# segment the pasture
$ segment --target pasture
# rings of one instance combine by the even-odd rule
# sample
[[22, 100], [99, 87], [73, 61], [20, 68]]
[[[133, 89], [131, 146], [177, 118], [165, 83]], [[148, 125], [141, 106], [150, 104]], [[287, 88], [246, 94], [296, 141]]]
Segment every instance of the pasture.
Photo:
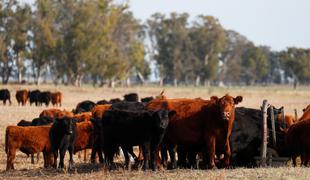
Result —
[[[43, 169], [43, 158], [36, 164], [31, 164], [30, 159], [24, 154], [18, 151], [15, 161], [15, 166], [16, 170], [7, 172], [5, 171], [6, 163], [6, 155], [4, 149], [4, 137], [6, 125], [14, 125], [22, 119], [31, 120], [39, 115], [42, 110], [47, 108], [45, 106], [39, 107], [29, 105], [29, 103], [25, 106], [18, 106], [15, 97], [16, 90], [23, 89], [31, 90], [38, 89], [42, 90], [59, 91], [63, 92], [63, 101], [61, 109], [72, 110], [78, 102], [88, 99], [94, 101], [105, 99], [120, 98], [126, 93], [133, 92], [137, 92], [140, 98], [147, 96], [155, 96], [159, 94], [163, 88], [157, 87], [143, 87], [121, 88], [110, 89], [104, 88], [85, 87], [79, 88], [72, 87], [43, 85], [39, 87], [35, 86], [23, 86], [11, 85], [9, 86], [1, 86], [1, 88], [8, 88], [11, 93], [12, 106], [4, 106], [0, 102], [0, 129], [0, 179], [20, 179], [29, 178], [36, 179], [40, 178], [71, 179], [84, 179], [88, 178], [97, 179], [185, 179], [193, 178], [198, 179], [306, 179], [310, 177], [310, 172], [308, 168], [294, 168], [290, 167], [272, 168], [263, 168], [247, 169], [243, 168], [214, 170], [167, 170], [156, 172], [147, 171], [147, 172], [133, 170], [131, 171], [120, 169], [112, 171], [107, 171], [99, 165], [92, 165], [78, 158], [76, 154], [74, 157], [75, 163], [75, 171], [67, 173], [62, 173]], [[310, 94], [310, 87], [300, 87], [294, 91], [292, 87], [284, 86], [273, 86], [271, 87], [239, 87], [227, 88], [181, 87], [177, 88], [169, 87], [165, 87], [165, 95], [170, 98], [177, 98], [181, 97], [192, 98], [200, 97], [206, 99], [213, 95], [222, 96], [227, 93], [234, 96], [243, 95], [244, 101], [238, 107], [244, 106], [259, 109], [262, 103], [263, 99], [268, 99], [269, 103], [277, 107], [284, 106], [286, 114], [293, 114], [296, 107], [299, 117], [302, 113], [302, 109], [309, 104]], [[118, 160], [123, 162], [123, 158]], [[65, 164], [68, 163], [66, 159]]]

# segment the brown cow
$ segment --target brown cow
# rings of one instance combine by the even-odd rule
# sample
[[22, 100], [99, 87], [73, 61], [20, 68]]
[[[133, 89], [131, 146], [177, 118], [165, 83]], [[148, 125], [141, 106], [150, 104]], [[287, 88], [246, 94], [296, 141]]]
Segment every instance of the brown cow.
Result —
[[59, 106], [59, 108], [62, 104], [62, 93], [60, 92], [54, 92], [56, 93], [51, 93], [51, 101], [53, 106]]
[[50, 126], [20, 127], [18, 126], [9, 126], [6, 128], [5, 143], [5, 151], [7, 155], [7, 165], [6, 170], [14, 169], [14, 167], [13, 163], [15, 158], [17, 148], [18, 149], [27, 154], [31, 154], [36, 153], [43, 152], [44, 158], [44, 167], [50, 167], [50, 166], [53, 162], [50, 146], [49, 135]]
[[301, 156], [301, 165], [308, 166], [308, 164], [310, 157], [310, 143], [309, 145], [310, 139], [310, 119], [305, 119], [303, 120], [298, 122], [292, 125], [288, 130], [286, 136], [286, 144], [290, 154], [294, 166], [296, 166], [296, 159], [300, 154]]
[[51, 108], [52, 109], [47, 109], [42, 111], [39, 116], [39, 117], [48, 116], [46, 117], [57, 118], [61, 118], [65, 116], [72, 117], [75, 115], [72, 112], [64, 110], [63, 111], [59, 109]]
[[18, 103], [19, 106], [21, 102], [22, 106], [26, 105], [26, 103], [28, 99], [28, 91], [26, 90], [18, 90], [16, 93], [16, 99]]
[[281, 114], [282, 115], [278, 115], [277, 120], [278, 118], [279, 123], [283, 124], [284, 123], [286, 124], [286, 128], [288, 128], [293, 125], [296, 121], [295, 117], [291, 115], [285, 115], [283, 120], [283, 115]]
[[[147, 108], [151, 110], [157, 110], [161, 108], [169, 108], [167, 109], [176, 111], [176, 115], [170, 120], [169, 125], [167, 129], [166, 140], [169, 144], [206, 144], [207, 148], [206, 156], [208, 159], [208, 168], [215, 168], [215, 153], [220, 152], [225, 155], [222, 161], [223, 166], [228, 166], [230, 162], [230, 158], [231, 154], [230, 149], [229, 139], [231, 132], [235, 114], [235, 105], [242, 101], [242, 97], [238, 95], [235, 99], [234, 97], [227, 95], [220, 98], [213, 96], [211, 100], [193, 99], [166, 99], [165, 97], [153, 100], [146, 105]], [[169, 152], [173, 152], [171, 159], [174, 168], [176, 164], [174, 152], [171, 148]]]

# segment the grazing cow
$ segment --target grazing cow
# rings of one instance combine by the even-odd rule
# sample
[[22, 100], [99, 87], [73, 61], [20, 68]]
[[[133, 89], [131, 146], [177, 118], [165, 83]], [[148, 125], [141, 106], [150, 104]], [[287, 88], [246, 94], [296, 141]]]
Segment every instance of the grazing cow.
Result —
[[112, 98], [114, 99], [110, 99], [109, 103], [112, 104], [119, 102], [123, 101], [122, 100], [118, 98]]
[[29, 101], [31, 107], [32, 103], [35, 103], [36, 106], [38, 106], [40, 102], [40, 93], [42, 93], [38, 90], [32, 90], [34, 91], [29, 91], [28, 95], [29, 93]]
[[102, 124], [102, 132], [103, 136], [102, 139], [103, 149], [106, 157], [109, 164], [113, 163], [113, 158], [118, 149], [118, 145], [122, 147], [126, 160], [126, 165], [129, 166], [129, 158], [127, 153], [124, 152], [136, 145], [142, 145], [143, 149], [144, 161], [144, 169], [149, 169], [149, 162], [151, 159], [151, 166], [153, 170], [156, 170], [155, 159], [155, 153], [164, 136], [167, 127], [169, 122], [169, 117], [173, 115], [176, 112], [172, 111], [170, 112], [166, 110], [150, 111], [127, 111], [119, 110], [113, 109], [115, 110], [109, 110], [104, 113]]
[[59, 109], [51, 108], [52, 109], [47, 109], [42, 111], [39, 116], [40, 117], [46, 116], [52, 118], [60, 118], [65, 116], [72, 117], [75, 115], [72, 112], [63, 110], [63, 111]]
[[26, 105], [26, 103], [28, 99], [28, 91], [26, 90], [18, 90], [16, 93], [16, 99], [18, 103], [19, 106], [21, 104], [22, 106]]
[[136, 93], [128, 93], [130, 94], [125, 94], [124, 97], [124, 101], [133, 102], [138, 102], [139, 101], [138, 94]]
[[49, 104], [51, 100], [51, 92], [47, 91], [43, 92], [41, 92], [39, 96], [39, 101], [40, 105], [45, 104], [46, 106], [46, 108]]
[[49, 126], [39, 126], [35, 127], [31, 126], [27, 127], [12, 126], [8, 126], [6, 129], [5, 140], [5, 151], [7, 155], [7, 165], [6, 170], [14, 169], [14, 165], [13, 164], [15, 158], [16, 152], [16, 150], [19, 149], [24, 153], [29, 154], [27, 155], [36, 153], [43, 152], [44, 160], [44, 167], [50, 167], [50, 166], [52, 162], [52, 158], [50, 148], [49, 136], [48, 134], [51, 127]]
[[79, 105], [76, 106], [76, 110], [75, 108], [74, 112], [76, 114], [84, 112], [91, 112], [91, 111], [95, 106], [96, 104], [93, 102], [89, 100], [84, 100], [86, 101], [83, 101], [77, 104]]
[[51, 102], [53, 106], [61, 106], [62, 100], [62, 93], [60, 92], [54, 92], [56, 93], [51, 93]]
[[0, 92], [0, 100], [2, 100], [4, 105], [6, 105], [6, 101], [8, 100], [11, 106], [11, 104], [10, 93], [8, 89], [1, 89]]
[[67, 150], [68, 150], [70, 155], [69, 164], [69, 169], [71, 169], [73, 165], [73, 161], [74, 145], [76, 138], [76, 120], [72, 118], [68, 117], [65, 117], [61, 118], [57, 118], [53, 124], [50, 130], [49, 134], [51, 146], [51, 150], [53, 153], [54, 157], [54, 161], [53, 168], [57, 168], [57, 162], [58, 152], [59, 150], [60, 157], [59, 168], [62, 169], [64, 168], [64, 158], [66, 151]]
[[143, 103], [147, 103], [154, 99], [155, 98], [151, 96], [149, 97], [141, 98], [141, 102]]
[[176, 115], [170, 120], [165, 140], [169, 147], [170, 158], [172, 163], [172, 168], [176, 167], [174, 147], [175, 144], [205, 144], [207, 148], [206, 153], [208, 168], [215, 168], [215, 154], [224, 154], [224, 157], [221, 161], [221, 167], [227, 167], [230, 163], [230, 159], [231, 155], [229, 139], [233, 125], [235, 114], [235, 105], [242, 101], [242, 97], [238, 95], [235, 99], [234, 97], [227, 95], [220, 98], [213, 96], [211, 100], [193, 99], [170, 99], [162, 98], [154, 99], [145, 106], [152, 111], [167, 106], [168, 110], [172, 110], [176, 111]]
[[101, 105], [110, 104], [109, 101], [102, 99], [104, 100], [97, 101], [96, 105]]

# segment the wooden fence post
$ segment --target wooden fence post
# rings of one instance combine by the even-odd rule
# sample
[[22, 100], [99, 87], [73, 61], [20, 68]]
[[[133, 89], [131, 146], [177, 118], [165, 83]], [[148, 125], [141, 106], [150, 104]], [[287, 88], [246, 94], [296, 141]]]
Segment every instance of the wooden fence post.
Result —
[[267, 163], [266, 165], [267, 148], [267, 114], [268, 102], [267, 100], [263, 100], [263, 104], [261, 108], [263, 114], [262, 125], [262, 134], [261, 151], [261, 162], [260, 166], [265, 167], [266, 167]]
[[297, 122], [298, 117], [297, 110], [298, 109], [294, 109], [295, 117], [295, 122]]
[[270, 114], [271, 118], [270, 116], [272, 129], [273, 144], [275, 147], [277, 142], [276, 138], [275, 123], [274, 114], [274, 110], [272, 105], [270, 108]]

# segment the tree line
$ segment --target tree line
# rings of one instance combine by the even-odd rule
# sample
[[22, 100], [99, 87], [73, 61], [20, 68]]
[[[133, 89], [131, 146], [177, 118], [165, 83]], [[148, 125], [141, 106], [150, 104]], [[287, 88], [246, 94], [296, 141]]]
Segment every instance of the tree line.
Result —
[[114, 86], [118, 84], [125, 84], [130, 85], [132, 79], [139, 83], [144, 84], [149, 78], [153, 69], [161, 84], [184, 85], [244, 85], [297, 82], [308, 83], [310, 79], [310, 49], [292, 47], [282, 51], [273, 51], [269, 46], [258, 46], [236, 31], [224, 29], [218, 20], [212, 16], [201, 15], [190, 21], [190, 16], [185, 13], [172, 13], [168, 16], [160, 13], [155, 13], [143, 23], [134, 17], [127, 4], [117, 4], [110, 0], [94, 0], [90, 1], [72, 0], [63, 1], [53, 0], [36, 0], [34, 4], [21, 3], [16, 0], [0, 0], [0, 76], [3, 84], [16, 80], [21, 83], [26, 77], [30, 77], [37, 85], [49, 77], [56, 84], [60, 83], [80, 86], [82, 82], [100, 86], [105, 85]]

